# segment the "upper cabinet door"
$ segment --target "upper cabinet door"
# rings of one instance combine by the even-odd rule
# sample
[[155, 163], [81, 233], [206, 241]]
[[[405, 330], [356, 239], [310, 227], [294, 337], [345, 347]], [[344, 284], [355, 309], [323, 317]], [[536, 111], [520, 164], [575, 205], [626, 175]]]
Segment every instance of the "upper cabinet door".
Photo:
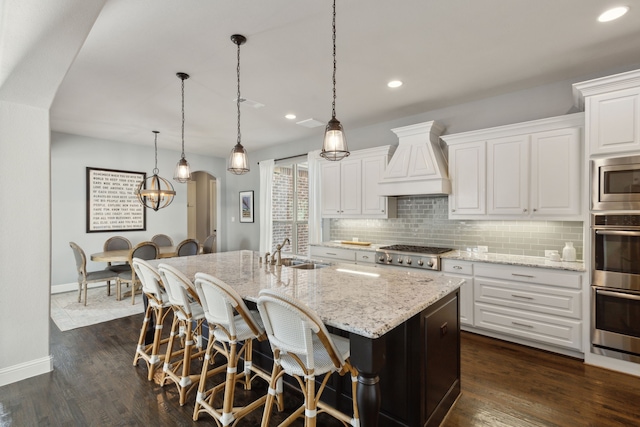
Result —
[[587, 97], [586, 102], [587, 124], [587, 140], [590, 141], [591, 155], [627, 152], [637, 152], [640, 148], [640, 87], [609, 92]]
[[529, 153], [529, 135], [526, 134], [487, 140], [487, 213], [491, 215], [528, 215], [529, 211], [528, 195], [529, 163], [528, 159]]
[[362, 158], [362, 175], [363, 179], [362, 186], [362, 211], [363, 215], [372, 216], [385, 216], [387, 207], [387, 197], [378, 196], [378, 184], [384, 174], [386, 163], [386, 156], [378, 156]]
[[341, 212], [341, 171], [340, 162], [335, 162], [327, 161], [321, 163], [321, 177], [322, 175], [321, 192], [322, 215], [328, 217], [333, 217], [340, 216]]
[[583, 160], [581, 155], [580, 128], [568, 128], [554, 131], [535, 133], [531, 135], [531, 205], [533, 212], [533, 216], [556, 215], [576, 215], [580, 213], [580, 173]]
[[452, 194], [449, 195], [449, 213], [451, 217], [455, 217], [469, 215], [482, 215], [486, 213], [486, 206], [485, 202], [486, 194], [485, 178], [486, 172], [486, 164], [485, 141], [481, 141], [457, 145], [453, 145], [449, 147], [449, 174], [452, 184]]
[[359, 215], [362, 211], [362, 178], [361, 159], [350, 159], [348, 160], [341, 160], [341, 213], [344, 215]]

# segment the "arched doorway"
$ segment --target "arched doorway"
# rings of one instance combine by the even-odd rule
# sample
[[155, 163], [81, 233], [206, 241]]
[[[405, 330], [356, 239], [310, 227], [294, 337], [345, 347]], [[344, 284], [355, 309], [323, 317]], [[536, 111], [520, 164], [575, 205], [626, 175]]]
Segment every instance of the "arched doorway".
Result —
[[[205, 241], [206, 237], [213, 233], [218, 233], [218, 200], [219, 194], [218, 181], [215, 177], [208, 173], [203, 171], [197, 171], [192, 173], [192, 180], [187, 183], [187, 214], [188, 226], [187, 230], [188, 238], [192, 238], [197, 239], [201, 243]], [[218, 234], [216, 241], [216, 249], [219, 248], [219, 243], [221, 236]]]

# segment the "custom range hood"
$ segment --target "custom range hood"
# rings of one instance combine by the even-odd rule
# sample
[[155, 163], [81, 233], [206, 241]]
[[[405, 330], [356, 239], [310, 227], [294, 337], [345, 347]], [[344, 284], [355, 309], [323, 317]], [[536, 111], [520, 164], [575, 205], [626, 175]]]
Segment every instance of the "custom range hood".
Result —
[[378, 185], [378, 195], [383, 196], [430, 195], [445, 195], [451, 193], [451, 185], [448, 175], [448, 167], [439, 142], [439, 137], [445, 127], [435, 121], [431, 121], [393, 129], [392, 130], [399, 138], [399, 145], [387, 166], [383, 178]]

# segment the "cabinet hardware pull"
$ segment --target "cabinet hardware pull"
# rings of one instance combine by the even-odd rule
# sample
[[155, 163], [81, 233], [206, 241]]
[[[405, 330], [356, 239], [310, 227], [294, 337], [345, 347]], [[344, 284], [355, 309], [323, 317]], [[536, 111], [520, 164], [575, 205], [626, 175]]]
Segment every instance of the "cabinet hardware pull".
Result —
[[386, 212], [384, 211], [386, 210], [381, 210], [382, 213]]
[[535, 208], [534, 207], [533, 212], [537, 212], [537, 208]]
[[511, 294], [512, 297], [517, 298], [529, 300], [534, 300], [534, 298], [532, 297], [523, 296], [521, 295]]
[[527, 210], [525, 207], [523, 210], [523, 213], [526, 213], [527, 211]]
[[330, 253], [328, 252], [325, 254], [329, 255], [333, 255], [335, 256], [338, 254], [334, 253]]
[[529, 328], [534, 328], [534, 326], [520, 323], [516, 322], [512, 322], [511, 321], [512, 325], [517, 326]]
[[629, 231], [607, 230], [601, 230], [597, 229], [596, 231], [595, 229], [595, 234], [602, 235], [627, 236], [631, 236], [633, 237], [637, 236], [640, 236], [640, 232], [634, 231]]
[[535, 276], [530, 275], [526, 275], [522, 274], [512, 273], [512, 276], [522, 277], [529, 278], [534, 278]]
[[364, 259], [368, 259], [369, 257], [365, 255], [363, 255], [362, 258]]
[[453, 267], [454, 269], [458, 269], [458, 270], [462, 269], [462, 267], [458, 265], [454, 265]]
[[452, 209], [452, 212], [456, 212], [456, 209]]

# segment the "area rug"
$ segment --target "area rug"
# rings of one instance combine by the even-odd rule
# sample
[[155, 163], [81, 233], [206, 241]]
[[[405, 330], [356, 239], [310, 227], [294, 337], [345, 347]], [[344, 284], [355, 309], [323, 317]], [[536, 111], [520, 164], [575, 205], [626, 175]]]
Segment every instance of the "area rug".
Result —
[[137, 314], [143, 313], [143, 301], [141, 295], [136, 295], [135, 301], [135, 305], [132, 305], [130, 296], [119, 301], [116, 300], [114, 291], [112, 288], [112, 296], [106, 296], [106, 287], [88, 288], [87, 306], [77, 302], [77, 291], [51, 295], [51, 317], [57, 326], [61, 331], [65, 331]]

